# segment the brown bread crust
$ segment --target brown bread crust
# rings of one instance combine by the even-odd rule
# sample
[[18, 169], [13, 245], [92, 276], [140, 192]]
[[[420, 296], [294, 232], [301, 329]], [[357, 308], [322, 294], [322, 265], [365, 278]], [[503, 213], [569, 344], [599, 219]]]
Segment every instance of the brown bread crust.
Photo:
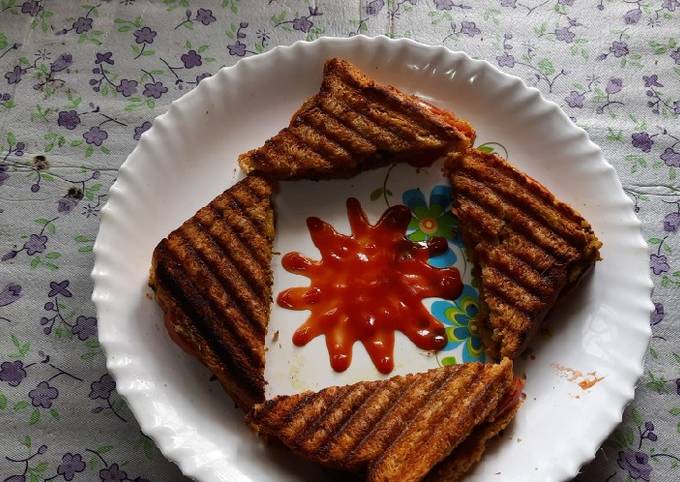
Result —
[[475, 133], [470, 124], [447, 112], [427, 104], [416, 96], [408, 95], [391, 86], [380, 84], [370, 79], [345, 59], [332, 58], [325, 63], [323, 80], [319, 93], [308, 99], [292, 117], [290, 124], [262, 146], [239, 156], [239, 164], [246, 173], [257, 173], [273, 179], [322, 179], [351, 177], [361, 171], [398, 162], [409, 162], [419, 165], [428, 165], [447, 152], [464, 150], [474, 142]]
[[498, 418], [488, 420], [476, 428], [455, 450], [452, 454], [432, 469], [424, 480], [428, 482], [458, 482], [470, 471], [472, 467], [478, 463], [486, 449], [488, 443], [508, 426], [521, 406], [521, 403], [517, 403]]
[[574, 209], [558, 200], [544, 186], [512, 166], [499, 156], [472, 149], [463, 154], [450, 153], [445, 164], [445, 172], [453, 188], [453, 212], [458, 217], [464, 241], [470, 252], [480, 284], [480, 298], [484, 304], [477, 321], [488, 354], [495, 359], [502, 357], [517, 358], [559, 297], [575, 285], [598, 259], [601, 245], [588, 222]]
[[264, 347], [271, 300], [272, 275], [270, 266], [274, 233], [274, 213], [271, 199], [272, 183], [258, 176], [249, 176], [217, 197], [159, 243], [153, 253], [149, 284], [155, 290], [156, 298], [164, 313], [165, 323], [171, 337], [183, 348], [198, 358], [212, 371], [239, 406], [246, 411], [254, 404], [264, 400]]
[[[398, 481], [403, 482], [422, 480], [432, 468], [443, 460], [478, 427], [484, 425], [494, 414], [500, 401], [511, 389], [513, 378], [511, 361], [506, 359], [499, 365], [485, 365], [474, 363], [438, 368], [427, 372], [356, 384], [287, 396], [280, 396], [255, 406], [246, 419], [258, 433], [277, 439], [292, 450], [304, 457], [332, 468], [365, 473], [367, 481], [376, 482]], [[481, 451], [475, 450], [471, 457], [481, 456]]]

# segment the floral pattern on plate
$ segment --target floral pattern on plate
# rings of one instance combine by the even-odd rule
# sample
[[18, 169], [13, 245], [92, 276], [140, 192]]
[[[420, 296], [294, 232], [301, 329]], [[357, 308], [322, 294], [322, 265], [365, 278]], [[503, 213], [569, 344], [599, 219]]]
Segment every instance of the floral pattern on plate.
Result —
[[[431, 310], [433, 315], [446, 326], [448, 343], [438, 355], [442, 357], [439, 362], [443, 365], [472, 362], [485, 361], [485, 355], [475, 320], [475, 318], [479, 312], [479, 292], [470, 285], [465, 285], [461, 294], [455, 301], [442, 300], [433, 302]], [[458, 358], [453, 354], [447, 352], [454, 352], [459, 354]]]
[[480, 338], [474, 320], [479, 310], [479, 292], [465, 279], [471, 276], [467, 269], [468, 265], [457, 219], [451, 211], [452, 195], [452, 187], [445, 185], [436, 185], [431, 190], [428, 204], [421, 189], [409, 189], [403, 193], [402, 198], [404, 204], [411, 209], [413, 217], [408, 229], [408, 238], [417, 242], [424, 242], [434, 237], [444, 237], [450, 246], [445, 253], [430, 258], [429, 264], [441, 268], [454, 266], [459, 269], [464, 285], [462, 292], [455, 300], [438, 300], [433, 303], [430, 310], [433, 316], [443, 323], [446, 327], [448, 343], [436, 356], [440, 364], [447, 365], [463, 362], [484, 361], [484, 354]]

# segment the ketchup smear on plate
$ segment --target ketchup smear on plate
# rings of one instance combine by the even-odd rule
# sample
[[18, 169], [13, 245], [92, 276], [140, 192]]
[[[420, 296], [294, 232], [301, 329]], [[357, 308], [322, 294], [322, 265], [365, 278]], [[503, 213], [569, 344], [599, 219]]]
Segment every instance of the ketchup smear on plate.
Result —
[[337, 232], [332, 226], [316, 217], [308, 217], [307, 224], [312, 240], [321, 253], [321, 260], [315, 261], [297, 252], [287, 253], [282, 260], [283, 267], [289, 272], [306, 276], [311, 280], [310, 286], [285, 289], [278, 295], [277, 302], [281, 307], [293, 310], [311, 310], [310, 317], [294, 333], [293, 344], [303, 346], [316, 337], [324, 334], [332, 368], [339, 372], [346, 370], [351, 362], [353, 343], [361, 341], [377, 369], [387, 375], [394, 367], [393, 355], [395, 331], [401, 331], [419, 348], [427, 350], [440, 350], [447, 342], [445, 328], [423, 307], [422, 298], [434, 297], [455, 300], [462, 290], [460, 274], [456, 268], [435, 268], [426, 263], [430, 257], [444, 252], [448, 247], [445, 238], [433, 238], [425, 245], [412, 242], [404, 236], [412, 215], [407, 206], [397, 205], [388, 208], [375, 225], [370, 224], [357, 198], [348, 198], [347, 203], [348, 216], [352, 234], [348, 236]]

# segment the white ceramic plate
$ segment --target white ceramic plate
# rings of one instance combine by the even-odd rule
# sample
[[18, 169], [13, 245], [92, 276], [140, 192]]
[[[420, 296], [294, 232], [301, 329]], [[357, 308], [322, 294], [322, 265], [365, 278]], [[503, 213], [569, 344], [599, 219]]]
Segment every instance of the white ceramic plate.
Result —
[[[534, 342], [532, 356], [516, 364], [518, 373], [527, 373], [526, 402], [514, 422], [471, 475], [470, 481], [557, 481], [572, 478], [621, 419], [624, 405], [632, 399], [649, 336], [650, 282], [640, 225], [614, 171], [584, 131], [573, 125], [561, 110], [523, 82], [467, 55], [410, 41], [360, 37], [349, 39], [321, 39], [312, 43], [300, 42], [243, 60], [208, 79], [171, 105], [167, 113], [158, 117], [121, 168], [104, 211], [95, 250], [93, 299], [98, 308], [100, 340], [106, 352], [108, 367], [144, 431], [185, 474], [201, 481], [252, 481], [320, 480], [316, 467], [302, 464], [282, 451], [262, 447], [242, 422], [242, 417], [216, 383], [209, 382], [209, 373], [172, 343], [165, 332], [157, 304], [148, 296], [147, 277], [152, 249], [161, 238], [240, 177], [235, 161], [239, 153], [259, 145], [281, 128], [304, 99], [318, 89], [323, 61], [332, 56], [347, 57], [376, 78], [417, 94], [470, 120], [477, 127], [478, 143], [500, 142], [513, 162], [589, 218], [603, 244], [603, 260], [572, 296], [568, 297], [551, 318], [551, 331]], [[303, 223], [308, 214], [318, 215], [345, 230], [344, 198], [357, 196], [373, 221], [385, 208], [385, 199], [370, 200], [372, 190], [381, 186], [387, 172], [383, 168], [343, 182], [284, 184], [276, 200], [279, 210], [277, 251], [298, 250], [315, 257]], [[340, 376], [331, 372], [321, 340], [302, 348], [293, 347], [289, 336], [305, 315], [274, 307], [270, 329], [267, 372], [270, 395], [379, 376], [357, 344], [352, 368]], [[434, 186], [446, 184], [435, 167], [419, 174], [402, 165], [388, 179], [389, 203], [399, 202], [406, 191], [420, 188], [426, 200]], [[466, 359], [464, 342], [435, 357], [427, 357], [407, 343], [398, 342], [396, 373], [422, 370], [449, 356]], [[275, 291], [306, 281], [280, 270], [280, 257], [274, 257]], [[272, 330], [281, 330], [278, 350], [271, 344]], [[464, 272], [462, 253], [451, 243], [459, 268]], [[596, 377], [604, 378], [589, 389], [580, 388]], [[419, 196], [412, 191], [406, 198], [417, 205]]]

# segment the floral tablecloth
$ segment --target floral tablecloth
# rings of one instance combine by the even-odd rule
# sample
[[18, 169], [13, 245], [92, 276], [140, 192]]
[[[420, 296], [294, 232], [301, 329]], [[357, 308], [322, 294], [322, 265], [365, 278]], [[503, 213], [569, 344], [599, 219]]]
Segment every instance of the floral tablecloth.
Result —
[[650, 319], [654, 335], [634, 403], [626, 410], [624, 421], [578, 479], [585, 481], [680, 480], [680, 344], [678, 306], [680, 279], [680, 181], [680, 2], [676, 0], [510, 0], [490, 1], [454, 0], [292, 1], [276, 0], [164, 1], [124, 0], [103, 1], [0, 0], [0, 480], [12, 482], [58, 480], [99, 481], [178, 481], [184, 479], [141, 432], [107, 372], [97, 337], [97, 318], [90, 298], [93, 242], [97, 233], [100, 211], [119, 166], [154, 119], [168, 104], [219, 68], [278, 45], [325, 35], [386, 34], [464, 50], [524, 79], [557, 103], [601, 146], [619, 174], [641, 220], [650, 246], [649, 268], [654, 281], [655, 310]]

